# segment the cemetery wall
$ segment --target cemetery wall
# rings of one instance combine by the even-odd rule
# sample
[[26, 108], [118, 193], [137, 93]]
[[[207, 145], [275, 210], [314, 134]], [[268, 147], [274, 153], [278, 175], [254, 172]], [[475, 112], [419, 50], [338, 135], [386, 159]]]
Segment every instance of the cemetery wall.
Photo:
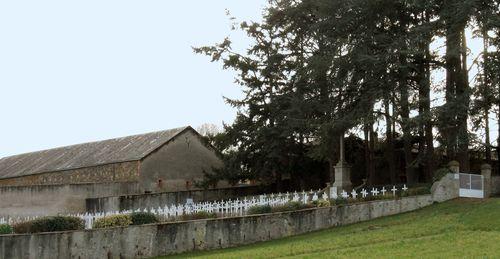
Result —
[[139, 193], [139, 187], [137, 182], [124, 182], [122, 183], [104, 183], [82, 184], [56, 185], [20, 186], [0, 187], [0, 217], [4, 217], [46, 215], [55, 215], [59, 213], [82, 213], [86, 211], [86, 206], [85, 199], [91, 197], [118, 195], [126, 193]]
[[448, 173], [440, 180], [434, 183], [431, 188], [431, 192], [435, 201], [441, 202], [453, 199], [459, 197], [459, 192], [460, 184], [458, 179], [458, 175], [452, 173]]
[[295, 235], [332, 227], [354, 223], [415, 210], [433, 204], [432, 195], [423, 195], [391, 200], [382, 200], [342, 206], [308, 209], [299, 211], [249, 216], [171, 223], [156, 224], [121, 228], [99, 229], [83, 231], [0, 236], [0, 258], [127, 258], [148, 257], [179, 253], [189, 251], [213, 249], [231, 247]]
[[495, 176], [491, 177], [491, 194], [496, 195], [500, 194], [500, 176]]
[[234, 199], [238, 197], [248, 196], [266, 193], [260, 186], [246, 186], [242, 187], [223, 188], [207, 190], [196, 190], [173, 192], [168, 192], [148, 194], [128, 195], [106, 197], [94, 198], [90, 198], [86, 199], [86, 212], [107, 212], [151, 208], [164, 207], [165, 205], [169, 206], [173, 204], [184, 204], [188, 198], [192, 198], [193, 202], [197, 202]]

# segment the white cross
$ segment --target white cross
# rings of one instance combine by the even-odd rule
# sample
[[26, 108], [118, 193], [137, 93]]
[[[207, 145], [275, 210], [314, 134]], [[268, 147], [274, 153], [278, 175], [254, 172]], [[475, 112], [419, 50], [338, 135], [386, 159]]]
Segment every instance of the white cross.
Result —
[[346, 199], [349, 198], [349, 194], [343, 190], [341, 194], [342, 197]]
[[356, 191], [353, 189], [351, 193], [352, 197], [355, 199], [356, 199], [358, 195]]
[[328, 195], [325, 191], [322, 196], [323, 201], [324, 200], [328, 200]]
[[378, 189], [374, 188], [373, 188], [371, 192], [373, 196], [377, 196], [379, 193]]
[[391, 190], [393, 194], [393, 196], [396, 196], [396, 193], [397, 189], [394, 185], [393, 188]]
[[318, 200], [318, 196], [316, 192], [313, 194], [312, 201], [314, 201]]
[[386, 190], [384, 186], [381, 191], [381, 192], [384, 197], [387, 190]]
[[363, 198], [366, 198], [368, 194], [368, 192], [364, 189], [362, 189], [361, 193]]
[[402, 190], [406, 192], [408, 189], [405, 183], [402, 189]]

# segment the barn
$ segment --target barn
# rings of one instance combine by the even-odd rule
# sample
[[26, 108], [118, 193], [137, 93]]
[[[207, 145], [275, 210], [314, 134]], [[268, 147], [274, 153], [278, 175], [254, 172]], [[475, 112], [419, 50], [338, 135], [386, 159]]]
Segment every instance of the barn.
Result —
[[195, 181], [203, 179], [204, 173], [222, 165], [215, 150], [203, 140], [202, 136], [191, 127], [185, 127], [150, 133], [75, 145], [28, 153], [7, 157], [0, 159], [0, 186], [21, 186], [64, 185], [102, 183], [136, 183], [141, 192], [179, 191], [193, 189]]

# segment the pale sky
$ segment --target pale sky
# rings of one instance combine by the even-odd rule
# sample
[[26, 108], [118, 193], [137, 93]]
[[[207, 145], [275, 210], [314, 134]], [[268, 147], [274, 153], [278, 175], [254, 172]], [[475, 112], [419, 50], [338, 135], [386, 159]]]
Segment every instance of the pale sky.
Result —
[[169, 0], [93, 0], [79, 1], [57, 0], [17, 0], [0, 2], [0, 112], [2, 120], [0, 127], [0, 157], [32, 151], [189, 125], [196, 127], [204, 123], [222, 124], [222, 121], [233, 122], [236, 111], [223, 102], [222, 96], [236, 97], [241, 95], [240, 89], [235, 85], [233, 72], [222, 70], [220, 63], [210, 63], [209, 57], [193, 54], [191, 47], [214, 44], [229, 35], [242, 47], [249, 43], [244, 35], [231, 32], [226, 9], [239, 19], [260, 21], [262, 9], [267, 0], [216, 0], [212, 1], [192, 0], [173, 1]]
[[[220, 63], [211, 63], [208, 57], [194, 54], [191, 47], [217, 43], [230, 35], [237, 48], [243, 48], [251, 42], [241, 33], [231, 32], [226, 9], [239, 20], [260, 21], [262, 10], [268, 0], [215, 0], [211, 1], [193, 0], [174, 1], [170, 0], [89, 0], [85, 1], [51, 0], [0, 1], [0, 112], [2, 120], [0, 127], [0, 157], [56, 147], [190, 125], [196, 127], [204, 123], [221, 125], [223, 121], [231, 123], [237, 111], [224, 103], [222, 96], [237, 97], [242, 95], [240, 88], [235, 85], [233, 72], [222, 70]], [[481, 48], [481, 41], [471, 40], [469, 45], [473, 51], [472, 60]]]

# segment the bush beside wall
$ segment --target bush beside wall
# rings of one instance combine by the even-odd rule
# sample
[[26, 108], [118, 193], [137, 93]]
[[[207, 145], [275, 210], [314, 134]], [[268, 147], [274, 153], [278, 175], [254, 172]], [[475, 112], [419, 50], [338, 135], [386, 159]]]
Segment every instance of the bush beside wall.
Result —
[[155, 214], [147, 212], [133, 212], [135, 213], [131, 213], [130, 216], [132, 221], [132, 225], [139, 225], [148, 224], [157, 223], [160, 221], [159, 220]]
[[84, 230], [84, 221], [80, 218], [68, 216], [51, 216], [49, 217], [45, 217], [33, 220], [15, 224], [13, 227], [15, 233], [29, 233], [52, 232], [60, 231], [79, 230]]
[[117, 227], [121, 227], [128, 226], [132, 224], [132, 220], [130, 215], [111, 215], [113, 216], [108, 216], [95, 220], [93, 224], [93, 228], [102, 228]]
[[301, 202], [292, 201], [283, 205], [277, 206], [272, 208], [272, 212], [279, 212], [294, 211], [303, 209], [315, 207], [314, 206], [313, 204], [305, 204]]
[[271, 206], [267, 205], [256, 205], [258, 206], [253, 206], [249, 208], [248, 207], [247, 215], [251, 215], [262, 214], [271, 213], [272, 211], [272, 210]]
[[195, 220], [204, 219], [217, 218], [217, 214], [213, 213], [205, 212], [206, 211], [202, 211], [188, 215], [184, 215], [182, 216], [182, 220], [186, 221], [189, 220]]
[[13, 232], [13, 228], [10, 225], [6, 224], [0, 224], [0, 235], [7, 234], [11, 234]]

